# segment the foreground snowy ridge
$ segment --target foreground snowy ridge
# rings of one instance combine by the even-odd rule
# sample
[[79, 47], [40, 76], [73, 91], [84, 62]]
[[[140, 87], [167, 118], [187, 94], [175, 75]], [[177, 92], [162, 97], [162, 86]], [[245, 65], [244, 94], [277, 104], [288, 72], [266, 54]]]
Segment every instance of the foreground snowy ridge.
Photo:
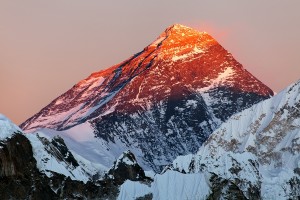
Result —
[[233, 116], [218, 129], [214, 132], [200, 149], [196, 155], [182, 156], [177, 158], [173, 163], [173, 168], [179, 171], [184, 171], [189, 173], [214, 174], [224, 179], [234, 182], [247, 198], [250, 198], [254, 191], [259, 191], [261, 199], [282, 199], [295, 198], [300, 196], [300, 99], [300, 80], [272, 98], [262, 102]]
[[272, 98], [257, 104], [239, 113], [234, 115], [210, 136], [197, 153], [184, 156], [180, 156], [175, 159], [172, 165], [161, 174], [155, 175], [154, 180], [151, 185], [136, 182], [128, 181], [123, 184], [120, 189], [119, 200], [133, 199], [151, 194], [153, 199], [157, 200], [180, 199], [283, 199], [299, 199], [300, 193], [300, 80]]

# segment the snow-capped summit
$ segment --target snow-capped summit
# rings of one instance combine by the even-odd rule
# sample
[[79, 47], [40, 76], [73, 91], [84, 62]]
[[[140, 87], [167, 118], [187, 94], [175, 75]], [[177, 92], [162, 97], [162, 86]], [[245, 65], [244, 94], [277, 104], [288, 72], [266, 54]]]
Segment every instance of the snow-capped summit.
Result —
[[[70, 90], [56, 99], [35, 116], [24, 123], [20, 126], [28, 130], [41, 127], [47, 127], [57, 129], [64, 129], [77, 124], [87, 119], [98, 110], [104, 106], [120, 93], [128, 98], [117, 104], [136, 104], [129, 106], [135, 108], [138, 104], [148, 104], [144, 101], [159, 100], [164, 99], [168, 93], [170, 93], [171, 86], [181, 83], [194, 89], [202, 88], [211, 89], [205, 87], [223, 83], [221, 79], [230, 75], [233, 79], [240, 75], [240, 81], [227, 80], [227, 84], [231, 84], [235, 89], [247, 92], [254, 92], [266, 96], [272, 95], [273, 92], [250, 74], [238, 63], [234, 59], [231, 54], [221, 47], [211, 36], [204, 32], [199, 32], [193, 29], [179, 24], [175, 24], [166, 29], [155, 42], [151, 44], [143, 50], [120, 64], [99, 72], [94, 73], [87, 78], [81, 81]], [[150, 94], [158, 91], [163, 92], [158, 95]], [[133, 90], [126, 95], [122, 93], [129, 90]], [[146, 83], [151, 85], [148, 87], [141, 85]], [[130, 112], [130, 108], [125, 107], [125, 111]], [[112, 111], [107, 109], [104, 114]], [[137, 91], [139, 84], [141, 90]], [[134, 80], [136, 79], [147, 79], [145, 80]], [[131, 86], [137, 83], [137, 86]]]
[[213, 38], [209, 34], [195, 30], [191, 28], [176, 24], [166, 29], [155, 41], [138, 53], [121, 63], [104, 70], [92, 74], [87, 78], [81, 81], [68, 91], [57, 98], [35, 115], [21, 125], [24, 130], [31, 132], [45, 128], [61, 131], [76, 140], [78, 134], [96, 136], [91, 138], [92, 144], [98, 143], [90, 150], [93, 155], [96, 151], [100, 158], [106, 157], [106, 167], [111, 166], [116, 156], [129, 148], [136, 156], [138, 161], [145, 170], [152, 169], [158, 171], [165, 165], [172, 161], [176, 156], [196, 152], [212, 131], [233, 114], [240, 111], [273, 95], [271, 90], [247, 71]]

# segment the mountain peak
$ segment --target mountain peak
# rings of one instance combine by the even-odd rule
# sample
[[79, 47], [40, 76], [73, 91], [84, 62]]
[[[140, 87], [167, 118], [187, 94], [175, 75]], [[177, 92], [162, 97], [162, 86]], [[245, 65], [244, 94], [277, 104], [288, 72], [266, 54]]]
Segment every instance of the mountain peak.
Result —
[[183, 36], [189, 35], [191, 33], [198, 35], [207, 34], [206, 32], [201, 32], [193, 28], [180, 24], [174, 24], [166, 28], [165, 32], [169, 34], [175, 33], [180, 34]]
[[[273, 95], [272, 91], [247, 71], [234, 59], [232, 55], [207, 33], [203, 33], [188, 27], [175, 24], [170, 27], [153, 43], [121, 63], [94, 74], [77, 84], [67, 92], [56, 99], [34, 116], [21, 125], [23, 129], [32, 131], [42, 128], [48, 128], [58, 130], [76, 129], [80, 127], [87, 131], [87, 135], [93, 134], [100, 140], [106, 141], [111, 147], [100, 151], [108, 151], [108, 149], [120, 149], [117, 141], [123, 141], [125, 146], [121, 148], [122, 153], [128, 147], [134, 152], [140, 152], [136, 155], [144, 169], [152, 168], [159, 171], [160, 167], [171, 161], [176, 155], [196, 151], [209, 134], [231, 115]], [[171, 148], [173, 153], [165, 152], [167, 147]], [[186, 138], [183, 141], [178, 142], [178, 138]], [[108, 155], [112, 155], [109, 151]]]
[[[53, 128], [59, 130], [69, 128], [88, 119], [97, 118], [117, 110], [122, 113], [133, 113], [142, 108], [150, 108], [160, 101], [164, 101], [168, 99], [178, 100], [191, 93], [201, 93], [218, 87], [228, 88], [232, 91], [255, 94], [265, 98], [273, 94], [273, 92], [245, 70], [240, 63], [235, 60], [232, 55], [225, 50], [217, 41], [208, 34], [180, 24], [174, 24], [167, 28], [160, 36], [160, 37], [140, 52], [121, 63], [104, 70], [94, 73], [86, 79], [81, 81], [67, 92], [53, 101], [36, 115], [21, 125], [22, 129], [31, 129], [39, 127], [44, 127]], [[54, 119], [50, 116], [61, 116]]]
[[176, 31], [181, 31], [196, 30], [192, 28], [181, 24], [174, 24], [170, 26], [165, 30], [171, 31], [169, 30]]
[[164, 29], [166, 30], [162, 33], [160, 35], [150, 46], [159, 46], [163, 43], [162, 42], [168, 46], [169, 47], [171, 46], [167, 44], [175, 44], [183, 46], [187, 44], [195, 44], [200, 42], [204, 42], [207, 40], [215, 40], [205, 32], [201, 32], [195, 29], [179, 24], [174, 24]]

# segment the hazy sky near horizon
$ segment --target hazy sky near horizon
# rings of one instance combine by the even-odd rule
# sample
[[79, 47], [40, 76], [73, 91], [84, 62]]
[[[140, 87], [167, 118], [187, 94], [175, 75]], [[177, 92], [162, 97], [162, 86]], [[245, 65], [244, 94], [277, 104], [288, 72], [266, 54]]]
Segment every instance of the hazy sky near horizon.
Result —
[[209, 33], [242, 64], [249, 71], [272, 89], [277, 92], [300, 78], [300, 11], [300, 1], [296, 0], [283, 1], [279, 0], [253, 0], [249, 1], [233, 0], [192, 0], [188, 1], [176, 0], [160, 1], [156, 0], [148, 1], [135, 0], [123, 1], [79, 0], [0, 0], [0, 113], [4, 114], [18, 124], [30, 117], [57, 97], [93, 72], [109, 67], [126, 59], [152, 42], [167, 27], [175, 23], [180, 23]]

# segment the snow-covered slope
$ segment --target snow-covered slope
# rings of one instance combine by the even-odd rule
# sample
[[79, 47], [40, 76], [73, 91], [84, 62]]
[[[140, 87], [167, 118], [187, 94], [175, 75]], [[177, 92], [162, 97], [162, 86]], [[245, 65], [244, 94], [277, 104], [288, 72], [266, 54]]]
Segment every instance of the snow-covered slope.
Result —
[[[176, 24], [168, 28], [152, 43], [141, 51], [122, 63], [93, 74], [81, 81], [68, 91], [53, 101], [39, 112], [20, 126], [26, 131], [31, 133], [46, 128], [59, 131], [63, 138], [66, 134], [76, 142], [78, 137], [89, 137], [84, 143], [94, 145], [90, 149], [92, 155], [99, 155], [101, 160], [107, 160], [101, 164], [107, 167], [111, 166], [116, 157], [126, 150], [131, 150], [136, 156], [139, 163], [147, 169], [160, 170], [177, 156], [196, 152], [201, 145], [214, 130], [231, 115], [273, 95], [272, 91], [241, 66], [215, 39], [205, 32], [199, 32], [191, 28]], [[75, 152], [78, 148], [74, 146], [69, 148]], [[79, 156], [84, 153], [76, 152]], [[96, 138], [89, 138], [93, 134]], [[88, 148], [83, 148], [86, 153]]]
[[264, 101], [244, 111], [233, 116], [211, 135], [205, 143], [199, 150], [197, 154], [179, 157], [173, 162], [173, 168], [179, 171], [184, 171], [190, 173], [213, 174], [223, 179], [232, 181], [243, 193], [247, 198], [251, 198], [257, 192], [262, 199], [297, 199], [300, 195], [300, 80], [272, 98]]
[[[106, 168], [99, 164], [91, 163], [85, 159], [81, 157], [70, 151], [64, 143], [57, 143], [57, 138], [53, 138], [51, 139], [45, 135], [40, 133], [38, 134], [27, 134], [25, 135], [29, 140], [32, 146], [34, 158], [36, 159], [37, 163], [37, 168], [43, 173], [50, 177], [53, 175], [53, 172], [69, 177], [73, 180], [78, 180], [86, 182], [92, 179], [92, 176], [96, 174], [102, 174], [105, 172]], [[67, 151], [64, 152], [62, 151], [61, 146]]]
[[120, 188], [120, 192], [117, 200], [122, 200], [135, 199], [147, 196], [154, 200], [184, 200], [182, 199], [202, 200], [207, 199], [204, 197], [208, 197], [210, 192], [210, 188], [203, 174], [184, 174], [174, 171], [168, 171], [162, 175], [158, 174], [156, 175], [153, 182], [149, 184], [133, 181], [126, 181]]
[[[42, 135], [50, 140], [51, 140], [57, 136], [63, 137], [65, 143], [72, 153], [78, 162], [90, 169], [89, 171], [95, 171], [95, 169], [99, 169], [101, 174], [109, 169], [113, 164], [113, 163], [124, 151], [130, 149], [120, 142], [116, 142], [114, 143], [110, 142], [108, 143], [100, 139], [95, 137], [93, 133], [93, 129], [90, 124], [86, 122], [73, 128], [63, 131], [57, 131], [50, 129], [40, 129], [32, 135]], [[131, 148], [135, 155], [141, 155], [140, 150]], [[149, 170], [149, 166], [147, 169]]]

